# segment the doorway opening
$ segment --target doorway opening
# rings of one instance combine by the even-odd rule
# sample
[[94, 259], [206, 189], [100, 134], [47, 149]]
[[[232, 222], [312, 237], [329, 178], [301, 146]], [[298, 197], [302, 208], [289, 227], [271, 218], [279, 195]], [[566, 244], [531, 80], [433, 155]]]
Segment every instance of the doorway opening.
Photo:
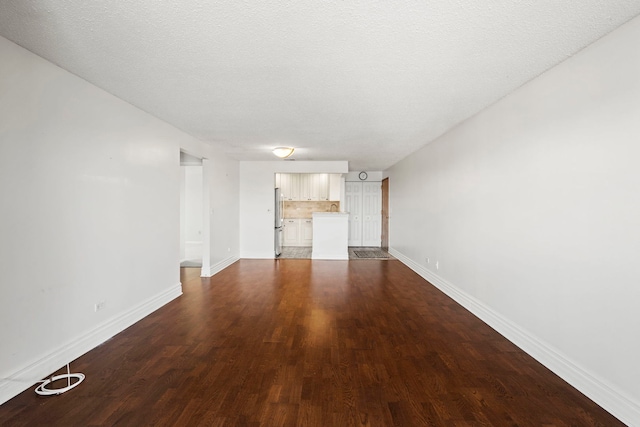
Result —
[[203, 268], [204, 264], [205, 244], [209, 244], [205, 240], [205, 228], [203, 211], [205, 187], [204, 182], [203, 159], [191, 155], [180, 151], [180, 175], [181, 179], [180, 192], [180, 267], [186, 267]]

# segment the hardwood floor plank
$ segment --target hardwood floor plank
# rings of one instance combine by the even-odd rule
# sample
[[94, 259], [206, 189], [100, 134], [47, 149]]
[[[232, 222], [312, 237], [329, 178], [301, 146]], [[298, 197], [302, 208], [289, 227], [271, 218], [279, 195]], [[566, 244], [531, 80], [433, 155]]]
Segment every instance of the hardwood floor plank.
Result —
[[185, 294], [72, 363], [74, 369], [88, 376], [78, 388], [57, 397], [39, 397], [31, 389], [0, 406], [0, 426], [48, 425], [53, 426], [165, 426], [505, 426], [617, 426], [624, 425], [396, 260], [320, 261], [285, 259], [281, 260], [241, 260], [210, 279], [199, 278], [199, 269], [183, 269], [180, 274]]

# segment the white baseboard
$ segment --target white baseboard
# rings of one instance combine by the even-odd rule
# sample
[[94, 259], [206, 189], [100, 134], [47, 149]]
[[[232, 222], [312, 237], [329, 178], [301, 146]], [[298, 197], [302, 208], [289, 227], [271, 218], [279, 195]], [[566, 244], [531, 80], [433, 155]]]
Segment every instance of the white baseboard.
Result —
[[109, 319], [87, 333], [75, 338], [44, 355], [34, 362], [0, 380], [0, 405], [31, 387], [35, 385], [38, 381], [86, 353], [150, 314], [182, 294], [182, 285], [178, 284], [146, 300], [134, 307]]
[[389, 253], [465, 308], [506, 338], [596, 403], [626, 424], [640, 426], [640, 403], [635, 401], [605, 381], [590, 373], [576, 364], [560, 352], [484, 304], [431, 271], [393, 248], [389, 248]]
[[232, 256], [234, 257], [229, 257], [211, 266], [209, 270], [209, 274], [205, 276], [205, 272], [203, 272], [202, 277], [210, 277], [216, 274], [234, 263], [239, 260], [239, 257]]

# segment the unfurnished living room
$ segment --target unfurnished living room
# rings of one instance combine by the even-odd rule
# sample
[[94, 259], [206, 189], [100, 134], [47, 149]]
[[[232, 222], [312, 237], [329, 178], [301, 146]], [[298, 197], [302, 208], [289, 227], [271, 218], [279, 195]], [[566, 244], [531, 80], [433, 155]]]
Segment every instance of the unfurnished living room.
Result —
[[0, 426], [640, 426], [640, 167], [640, 0], [560, 2], [446, 1], [150, 2], [43, 1], [0, 2], [0, 343]]

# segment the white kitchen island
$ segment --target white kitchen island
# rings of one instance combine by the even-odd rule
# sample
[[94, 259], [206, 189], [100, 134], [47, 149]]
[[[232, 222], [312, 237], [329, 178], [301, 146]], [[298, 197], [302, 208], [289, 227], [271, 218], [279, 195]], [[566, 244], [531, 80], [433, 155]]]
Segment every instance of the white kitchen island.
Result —
[[313, 226], [312, 259], [327, 260], [348, 260], [348, 220], [349, 214], [341, 212], [312, 212]]

